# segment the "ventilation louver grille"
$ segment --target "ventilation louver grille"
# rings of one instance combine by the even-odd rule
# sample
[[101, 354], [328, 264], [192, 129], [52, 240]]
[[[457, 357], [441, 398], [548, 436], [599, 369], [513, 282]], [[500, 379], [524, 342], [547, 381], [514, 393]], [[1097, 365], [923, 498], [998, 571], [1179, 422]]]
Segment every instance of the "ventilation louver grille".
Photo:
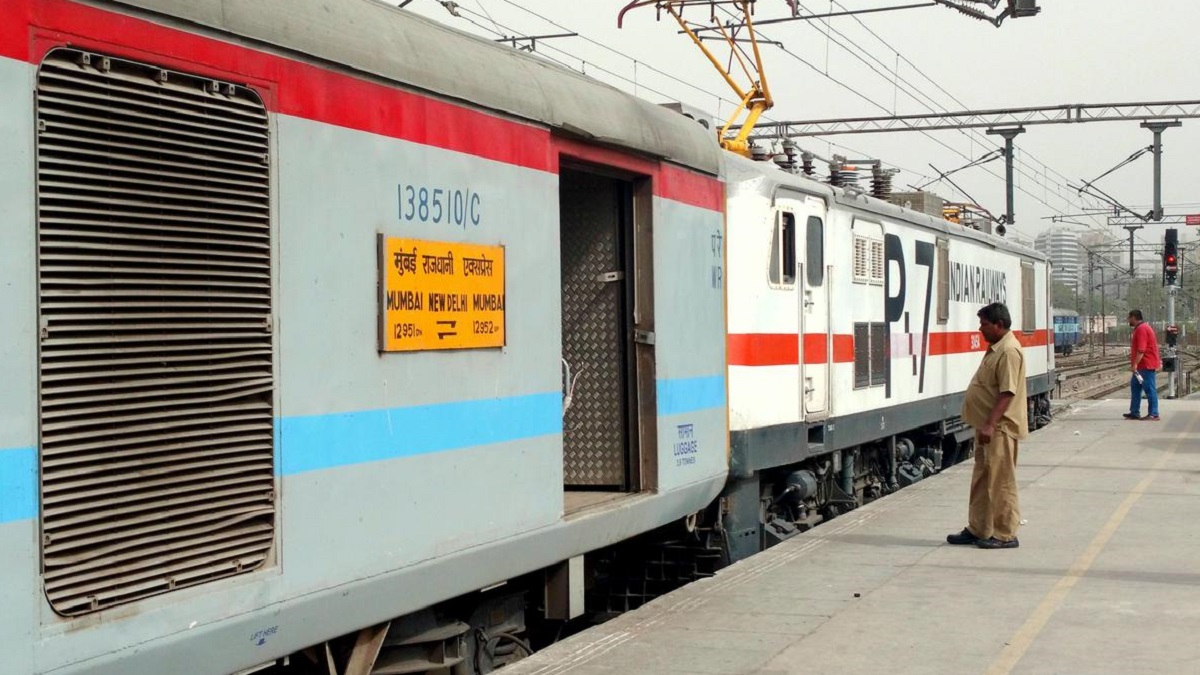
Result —
[[40, 350], [40, 446], [44, 585], [50, 604], [62, 615], [76, 615], [254, 569], [267, 562], [273, 539], [274, 501], [268, 119], [259, 99], [245, 88], [71, 50], [55, 50], [42, 63], [37, 85], [38, 143]]

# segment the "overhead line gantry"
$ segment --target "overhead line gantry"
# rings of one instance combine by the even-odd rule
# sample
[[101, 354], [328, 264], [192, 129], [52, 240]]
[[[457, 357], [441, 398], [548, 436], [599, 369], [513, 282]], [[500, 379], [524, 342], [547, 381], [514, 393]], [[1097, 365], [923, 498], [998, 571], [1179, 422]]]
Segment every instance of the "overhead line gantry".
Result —
[[1182, 125], [1181, 119], [1200, 118], [1200, 101], [1167, 101], [1158, 102], [1080, 104], [869, 117], [777, 122], [758, 125], [748, 136], [749, 141], [852, 134], [971, 129], [984, 127], [989, 133], [1002, 136], [1005, 141], [1007, 202], [1006, 223], [1015, 222], [1013, 210], [1013, 138], [1030, 126], [1137, 120], [1153, 134], [1154, 174], [1154, 209], [1142, 221], [1163, 219], [1161, 199], [1161, 135], [1164, 130]]

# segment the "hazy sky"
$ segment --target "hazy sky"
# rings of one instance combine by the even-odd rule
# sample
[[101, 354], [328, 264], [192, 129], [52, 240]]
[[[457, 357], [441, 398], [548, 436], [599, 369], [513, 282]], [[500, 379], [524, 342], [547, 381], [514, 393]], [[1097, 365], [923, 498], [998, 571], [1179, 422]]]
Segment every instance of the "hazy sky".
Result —
[[[958, 110], [1087, 103], [1200, 100], [1200, 3], [1184, 0], [1040, 0], [1040, 16], [1005, 21], [999, 29], [941, 6], [820, 21], [795, 22], [762, 28], [765, 36], [784, 47], [764, 46], [765, 69], [777, 105], [767, 116], [774, 120], [801, 120]], [[617, 30], [616, 17], [625, 0], [457, 0], [461, 17], [456, 19], [436, 0], [412, 0], [407, 9], [486, 37], [579, 32], [580, 37], [539, 42], [537, 52], [653, 101], [680, 100], [714, 113], [729, 114], [732, 93], [698, 50], [667, 21], [657, 22], [652, 7], [629, 13], [624, 30]], [[1017, 139], [1018, 181], [1016, 231], [1031, 236], [1047, 228], [1050, 215], [1079, 213], [1081, 207], [1098, 205], [1067, 187], [1096, 177], [1151, 142], [1151, 133], [1134, 121], [1032, 127]], [[896, 190], [923, 183], [936, 175], [929, 165], [948, 172], [994, 149], [1000, 140], [979, 130], [839, 136], [801, 139], [801, 146], [824, 156], [838, 154], [879, 159], [904, 171], [895, 178]], [[1200, 118], [1164, 133], [1164, 202], [1169, 213], [1200, 212], [1196, 165], [1200, 155]], [[1141, 213], [1152, 203], [1152, 159], [1148, 154], [1097, 183], [1098, 187]], [[952, 179], [998, 216], [1004, 211], [1003, 159], [955, 174]], [[811, 13], [911, 4], [916, 0], [800, 0]], [[787, 16], [786, 0], [758, 0], [757, 20]], [[1144, 242], [1161, 242], [1163, 225], [1151, 225], [1137, 235]], [[949, 199], [965, 198], [944, 181], [927, 188]], [[1096, 230], [1104, 218], [1080, 218]]]

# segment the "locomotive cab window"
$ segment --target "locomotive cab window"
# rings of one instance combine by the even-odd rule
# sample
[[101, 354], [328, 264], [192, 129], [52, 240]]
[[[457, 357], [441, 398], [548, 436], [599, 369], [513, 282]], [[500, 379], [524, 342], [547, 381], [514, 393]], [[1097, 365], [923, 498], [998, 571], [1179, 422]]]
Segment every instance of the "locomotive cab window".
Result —
[[786, 211], [777, 211], [775, 234], [772, 245], [769, 275], [771, 283], [781, 285], [791, 285], [795, 283], [796, 265], [796, 215]]
[[818, 287], [823, 284], [824, 269], [823, 252], [823, 222], [821, 218], [816, 216], [809, 216], [807, 220], [806, 239], [806, 279], [809, 286]]

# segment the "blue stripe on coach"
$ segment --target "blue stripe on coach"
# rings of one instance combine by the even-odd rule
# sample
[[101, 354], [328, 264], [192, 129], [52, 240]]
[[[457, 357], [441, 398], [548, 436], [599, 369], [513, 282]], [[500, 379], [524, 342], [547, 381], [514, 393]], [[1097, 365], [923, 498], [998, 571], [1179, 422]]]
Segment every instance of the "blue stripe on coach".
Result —
[[658, 414], [662, 417], [709, 409], [726, 407], [726, 391], [725, 376], [714, 376], [656, 381]]
[[0, 523], [32, 519], [38, 515], [38, 492], [37, 453], [35, 448], [10, 448], [0, 450]]
[[[551, 392], [525, 396], [367, 411], [284, 418], [278, 421], [276, 471], [284, 476], [348, 465], [461, 449], [562, 433], [561, 393]], [[671, 380], [659, 380], [656, 384], [659, 414], [663, 417], [725, 406], [725, 380], [723, 376]]]
[[[517, 397], [378, 410], [283, 418], [276, 422], [276, 473], [290, 475], [342, 466], [466, 448], [562, 433], [561, 393], [551, 392]], [[37, 448], [0, 449], [0, 523], [37, 518], [38, 512]], [[719, 376], [656, 381], [659, 416], [667, 416], [725, 407], [725, 377]]]
[[523, 396], [346, 413], [284, 418], [277, 425], [277, 454], [282, 450], [282, 463], [277, 456], [276, 472], [289, 475], [353, 464], [406, 457], [562, 433], [562, 398], [559, 392]]

